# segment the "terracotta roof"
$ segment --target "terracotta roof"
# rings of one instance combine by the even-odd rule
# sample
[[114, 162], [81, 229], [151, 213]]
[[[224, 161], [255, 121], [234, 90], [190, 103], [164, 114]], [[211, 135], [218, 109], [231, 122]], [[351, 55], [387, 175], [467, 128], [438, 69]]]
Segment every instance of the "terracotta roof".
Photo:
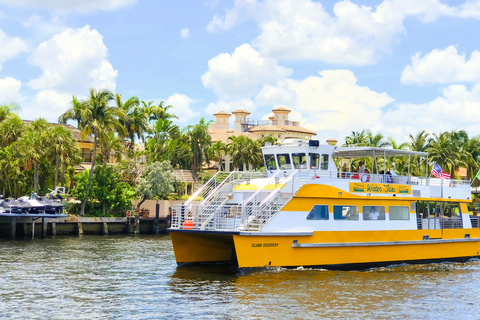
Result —
[[281, 106], [279, 107], [277, 107], [272, 110], [273, 111], [286, 111], [291, 112], [291, 110], [285, 107]]
[[264, 126], [258, 126], [252, 127], [250, 128], [250, 132], [268, 131], [279, 132], [295, 132], [316, 135], [316, 133], [315, 132], [305, 128], [295, 126], [283, 125], [268, 125]]
[[[82, 142], [81, 138], [81, 130], [73, 126], [68, 124], [50, 123], [51, 125], [56, 126], [63, 126], [69, 130], [72, 134], [75, 139], [79, 142]], [[83, 141], [84, 142], [92, 142], [93, 144], [93, 137], [87, 135]], [[26, 124], [32, 123], [34, 121], [28, 120], [24, 120], [22, 121]]]
[[227, 116], [231, 116], [231, 114], [223, 111], [219, 111], [221, 112], [218, 112], [212, 115], [217, 116], [223, 115]]
[[249, 116], [250, 112], [247, 111], [242, 109], [237, 109], [239, 110], [232, 111], [232, 114], [248, 114]]

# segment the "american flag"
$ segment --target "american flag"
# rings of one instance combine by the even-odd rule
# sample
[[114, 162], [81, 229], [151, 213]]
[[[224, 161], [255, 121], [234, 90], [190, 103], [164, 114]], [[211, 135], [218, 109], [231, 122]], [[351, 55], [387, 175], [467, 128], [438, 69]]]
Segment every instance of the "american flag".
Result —
[[447, 173], [443, 172], [443, 171], [440, 166], [436, 163], [435, 163], [432, 169], [431, 174], [436, 177], [439, 178], [450, 179], [451, 175]]

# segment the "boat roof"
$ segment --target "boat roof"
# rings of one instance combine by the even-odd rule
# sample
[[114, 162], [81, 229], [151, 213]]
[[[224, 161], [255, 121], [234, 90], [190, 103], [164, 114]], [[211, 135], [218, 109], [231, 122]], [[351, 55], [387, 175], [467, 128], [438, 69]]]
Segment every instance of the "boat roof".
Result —
[[376, 147], [337, 147], [334, 151], [332, 155], [333, 157], [351, 159], [351, 158], [374, 157], [378, 156], [389, 157], [397, 157], [414, 155], [415, 156], [421, 156], [425, 157], [429, 154], [426, 152], [421, 152], [408, 150], [396, 149], [392, 149]]

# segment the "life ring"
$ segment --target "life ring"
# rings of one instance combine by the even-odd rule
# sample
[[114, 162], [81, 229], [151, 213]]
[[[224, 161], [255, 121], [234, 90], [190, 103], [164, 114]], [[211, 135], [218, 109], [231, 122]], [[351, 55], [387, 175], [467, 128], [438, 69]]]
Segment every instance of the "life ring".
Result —
[[191, 220], [185, 220], [183, 224], [183, 229], [192, 229], [193, 227], [193, 221]]

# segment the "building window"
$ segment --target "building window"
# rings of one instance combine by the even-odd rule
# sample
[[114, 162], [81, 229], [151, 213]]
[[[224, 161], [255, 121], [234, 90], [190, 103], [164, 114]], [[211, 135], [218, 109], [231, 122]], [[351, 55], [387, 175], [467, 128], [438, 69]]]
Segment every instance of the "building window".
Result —
[[358, 210], [358, 206], [341, 206], [337, 205], [333, 207], [334, 216], [334, 220], [357, 220], [359, 219]]
[[233, 161], [231, 160], [230, 159], [229, 167], [229, 171], [234, 171]]
[[389, 219], [392, 220], [408, 220], [410, 219], [410, 215], [408, 206], [389, 206], [389, 211], [388, 209], [389, 215]]
[[308, 215], [306, 219], [309, 220], [329, 220], [329, 215], [328, 206], [326, 205], [314, 205], [314, 206]]
[[220, 168], [221, 166], [220, 170], [222, 171], [225, 171], [225, 165], [226, 167], [225, 160], [222, 160], [221, 163]]
[[83, 148], [81, 149], [81, 153], [82, 161], [85, 162], [92, 162], [92, 158], [93, 154], [91, 150], [92, 149], [87, 148]]
[[362, 210], [363, 212], [363, 220], [385, 220], [385, 207], [383, 206], [363, 206]]

